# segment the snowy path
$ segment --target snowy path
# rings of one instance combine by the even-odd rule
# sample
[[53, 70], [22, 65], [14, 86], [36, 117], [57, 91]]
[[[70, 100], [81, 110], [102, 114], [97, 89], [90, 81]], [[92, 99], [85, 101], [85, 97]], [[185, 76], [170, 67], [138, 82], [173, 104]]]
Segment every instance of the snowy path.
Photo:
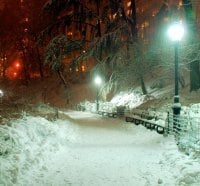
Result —
[[[47, 124], [40, 126], [42, 119], [28, 118], [28, 124], [35, 123], [34, 129], [32, 125], [29, 132], [35, 130], [35, 136], [29, 134], [28, 136], [32, 136], [32, 142], [26, 141], [25, 146], [18, 158], [18, 173], [15, 181], [17, 185], [66, 186], [64, 185], [83, 186], [132, 186], [136, 185], [141, 186], [150, 186], [163, 185], [167, 186], [182, 185], [188, 185], [197, 186], [200, 182], [200, 164], [199, 162], [179, 152], [172, 137], [163, 138], [163, 136], [139, 126], [128, 124], [121, 120], [108, 118], [103, 118], [89, 113], [77, 112], [67, 112], [65, 117], [69, 120], [62, 121], [58, 120], [53, 124]], [[48, 128], [50, 135], [41, 133], [40, 129], [44, 130], [44, 126]], [[9, 181], [4, 179], [3, 185]], [[41, 136], [42, 140], [36, 139]], [[24, 138], [24, 134], [20, 136]]]

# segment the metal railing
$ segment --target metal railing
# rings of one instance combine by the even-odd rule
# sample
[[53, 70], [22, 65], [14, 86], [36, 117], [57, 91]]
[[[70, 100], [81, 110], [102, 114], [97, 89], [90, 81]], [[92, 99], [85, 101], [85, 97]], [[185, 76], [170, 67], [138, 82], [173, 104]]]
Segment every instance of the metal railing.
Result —
[[170, 134], [174, 135], [177, 142], [177, 144], [181, 150], [185, 151], [187, 153], [195, 152], [196, 155], [198, 153], [200, 156], [200, 117], [194, 116], [181, 115], [178, 117], [174, 117], [170, 112], [169, 117], [169, 127], [168, 129]]
[[[116, 116], [120, 117], [124, 116], [127, 122], [132, 122], [136, 124], [140, 124], [144, 125], [147, 129], [155, 130], [161, 134], [165, 134], [174, 135], [176, 141], [179, 148], [189, 154], [189, 153], [193, 152], [200, 155], [200, 117], [194, 116], [189, 115], [191, 114], [185, 113], [176, 117], [174, 116], [172, 112], [165, 112], [147, 111], [136, 109], [132, 109], [124, 107], [120, 109], [115, 105], [111, 103], [107, 102], [101, 102], [99, 109], [99, 114], [106, 113], [116, 113]], [[87, 111], [95, 113], [96, 111], [96, 103], [84, 102], [85, 103], [80, 103], [77, 107], [78, 110]], [[112, 116], [108, 114], [107, 116]], [[158, 130], [162, 129], [162, 131]]]

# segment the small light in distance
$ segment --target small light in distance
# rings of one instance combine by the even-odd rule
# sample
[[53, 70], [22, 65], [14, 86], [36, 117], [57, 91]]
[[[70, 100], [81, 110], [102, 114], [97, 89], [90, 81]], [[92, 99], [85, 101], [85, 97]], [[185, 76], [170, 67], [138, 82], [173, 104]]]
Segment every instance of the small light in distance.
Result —
[[82, 72], [85, 72], [85, 66], [83, 65], [81, 66]]
[[95, 78], [95, 83], [96, 85], [100, 85], [102, 82], [101, 78], [98, 76]]
[[16, 74], [18, 73], [14, 72], [13, 75], [15, 77], [18, 75]]
[[4, 95], [3, 91], [0, 89], [0, 97], [3, 97]]
[[21, 64], [17, 63], [14, 65], [18, 68], [21, 66], [19, 65]]

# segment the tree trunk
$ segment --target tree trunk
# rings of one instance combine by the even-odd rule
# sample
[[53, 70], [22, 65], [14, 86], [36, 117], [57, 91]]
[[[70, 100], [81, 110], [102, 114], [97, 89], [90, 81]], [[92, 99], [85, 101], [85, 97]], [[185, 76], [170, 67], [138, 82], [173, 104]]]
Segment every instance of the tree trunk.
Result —
[[148, 94], [147, 93], [147, 90], [145, 84], [143, 77], [144, 76], [140, 74], [140, 76], [141, 88], [144, 95]]
[[[182, 0], [183, 5], [185, 10], [185, 14], [186, 20], [189, 30], [189, 43], [191, 44], [196, 41], [197, 35], [197, 27], [195, 19], [195, 13], [194, 13], [191, 0]], [[193, 59], [190, 60], [194, 62], [191, 62], [190, 65], [190, 91], [194, 91], [199, 89], [200, 87], [200, 64], [199, 60], [197, 61], [198, 60], [193, 61]], [[195, 58], [195, 51], [191, 54], [190, 58]]]
[[59, 69], [57, 72], [59, 76], [65, 87], [67, 87], [67, 83], [61, 71]]
[[2, 72], [3, 80], [6, 80], [6, 59], [7, 61], [6, 55], [4, 55], [2, 63]]
[[[100, 13], [100, 0], [96, 0], [96, 7], [98, 19], [97, 22], [97, 36], [100, 38], [102, 36], [101, 32], [101, 28]], [[99, 56], [98, 54], [99, 60], [100, 61], [102, 61], [102, 49], [100, 46], [99, 52]]]
[[[133, 25], [131, 25], [132, 31], [133, 43], [136, 43], [136, 45], [139, 45], [138, 36], [137, 22], [136, 11], [136, 5], [135, 0], [131, 0], [131, 4], [132, 18]], [[144, 80], [144, 77], [141, 71], [142, 68], [139, 67], [142, 65], [142, 60], [138, 63], [138, 69], [140, 70], [139, 75], [140, 83], [142, 91], [144, 95], [147, 94], [147, 91]], [[135, 52], [137, 56], [135, 57], [141, 59], [140, 56], [143, 55], [141, 49], [135, 47], [134, 50], [138, 50]]]
[[132, 28], [131, 26], [132, 30], [132, 34], [133, 38], [137, 40], [138, 34], [137, 24], [136, 9], [136, 5], [135, 0], [131, 0], [131, 6], [132, 16], [132, 20], [133, 24], [132, 22]]
[[97, 33], [98, 37], [101, 37], [101, 28], [100, 15], [100, 0], [96, 0], [96, 6], [98, 19], [97, 24]]
[[43, 64], [41, 60], [39, 50], [37, 46], [36, 45], [36, 49], [37, 57], [39, 66], [40, 76], [42, 80], [44, 77], [43, 68]]
[[25, 50], [23, 50], [23, 63], [24, 69], [23, 67], [25, 82], [25, 84], [28, 85], [28, 80], [29, 82], [30, 78], [27, 65], [27, 59]]
[[190, 91], [194, 91], [199, 89], [200, 87], [200, 78], [199, 63], [200, 65], [199, 61], [196, 60], [190, 64]]

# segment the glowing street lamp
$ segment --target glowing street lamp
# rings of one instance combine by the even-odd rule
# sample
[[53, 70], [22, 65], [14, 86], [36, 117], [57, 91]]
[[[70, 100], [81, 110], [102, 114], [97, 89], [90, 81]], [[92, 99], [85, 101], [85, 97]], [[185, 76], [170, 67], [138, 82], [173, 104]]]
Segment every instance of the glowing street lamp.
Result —
[[175, 42], [177, 42], [181, 41], [184, 35], [184, 31], [185, 33], [184, 29], [183, 24], [179, 22], [177, 22], [173, 24], [168, 28], [168, 35], [171, 40]]
[[98, 76], [96, 76], [94, 80], [95, 83], [97, 87], [96, 100], [96, 110], [98, 113], [99, 109], [99, 88], [102, 82], [102, 79]]
[[173, 110], [174, 124], [174, 128], [177, 124], [177, 120], [180, 114], [181, 106], [180, 102], [179, 101], [179, 85], [178, 87], [179, 71], [178, 54], [178, 49], [179, 43], [182, 39], [184, 35], [184, 27], [182, 23], [178, 22], [177, 22], [173, 24], [169, 27], [167, 34], [168, 33], [169, 38], [174, 42], [175, 60], [175, 90], [174, 101]]

